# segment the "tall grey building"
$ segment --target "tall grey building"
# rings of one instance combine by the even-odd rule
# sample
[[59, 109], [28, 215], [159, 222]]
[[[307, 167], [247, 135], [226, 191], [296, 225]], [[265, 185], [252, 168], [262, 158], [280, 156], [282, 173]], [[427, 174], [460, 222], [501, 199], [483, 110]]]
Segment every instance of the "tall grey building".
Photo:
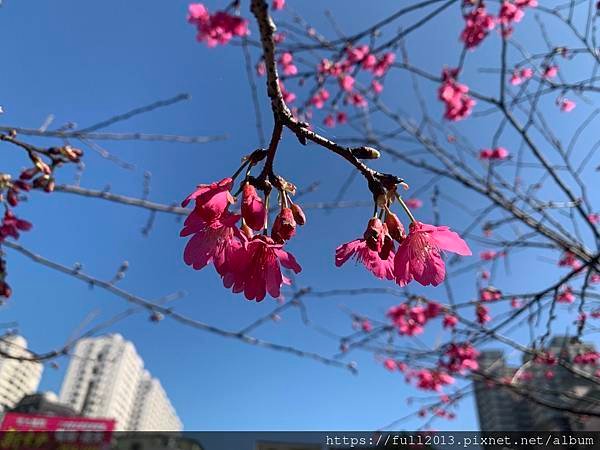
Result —
[[[557, 431], [600, 430], [600, 420], [584, 414], [576, 415], [563, 410], [567, 408], [579, 411], [600, 413], [600, 387], [595, 383], [587, 379], [576, 375], [560, 365], [537, 362], [528, 355], [524, 357], [520, 366], [508, 364], [502, 351], [482, 351], [479, 360], [481, 375], [474, 376], [475, 395], [481, 431], [531, 431], [538, 430]], [[594, 347], [571, 339], [565, 336], [554, 337], [548, 347], [544, 349], [545, 353], [573, 362], [576, 355], [594, 351]], [[574, 364], [575, 369], [592, 376], [597, 368], [593, 365]], [[513, 389], [496, 384], [492, 379], [509, 383], [526, 395], [520, 395]]]
[[166, 394], [158, 381], [151, 378], [133, 344], [117, 334], [83, 339], [77, 343], [60, 391], [60, 401], [74, 408], [79, 413], [86, 417], [111, 418], [116, 420], [116, 430], [135, 431], [142, 429], [148, 431], [179, 431], [182, 426]]

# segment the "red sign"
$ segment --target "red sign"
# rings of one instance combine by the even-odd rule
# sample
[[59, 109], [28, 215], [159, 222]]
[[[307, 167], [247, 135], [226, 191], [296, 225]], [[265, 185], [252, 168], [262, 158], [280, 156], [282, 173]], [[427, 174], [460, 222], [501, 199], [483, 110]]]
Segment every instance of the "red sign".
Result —
[[111, 441], [113, 431], [115, 427], [115, 421], [111, 419], [99, 419], [79, 417], [63, 417], [16, 413], [8, 412], [4, 417], [0, 426], [0, 450], [9, 449], [27, 450], [31, 449], [40, 450], [44, 449], [95, 450], [106, 447]]

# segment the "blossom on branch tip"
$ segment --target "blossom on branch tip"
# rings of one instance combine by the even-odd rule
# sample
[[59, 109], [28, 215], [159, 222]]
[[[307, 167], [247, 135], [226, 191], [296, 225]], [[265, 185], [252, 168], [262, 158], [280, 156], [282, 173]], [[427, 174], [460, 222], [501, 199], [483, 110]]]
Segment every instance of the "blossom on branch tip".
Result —
[[357, 239], [337, 247], [335, 258], [335, 264], [338, 268], [352, 257], [363, 264], [370, 272], [378, 278], [392, 280], [394, 279], [393, 267], [394, 255], [393, 250], [388, 254], [386, 259], [383, 259], [378, 252], [369, 248], [364, 238]]
[[576, 103], [573, 101], [567, 98], [559, 98], [558, 100], [557, 98], [557, 103], [559, 106], [561, 111], [564, 112], [571, 112], [576, 107]]
[[267, 293], [276, 299], [280, 296], [282, 284], [290, 284], [290, 280], [281, 274], [281, 266], [299, 273], [302, 269], [291, 253], [284, 250], [282, 245], [276, 243], [269, 237], [262, 235], [256, 235], [244, 245], [234, 251], [228, 261], [227, 270], [222, 274], [225, 287], [231, 288], [234, 293], [244, 292], [245, 297], [249, 300], [263, 301]]
[[563, 303], [572, 304], [575, 300], [575, 296], [570, 286], [566, 286], [560, 291], [559, 292], [556, 301], [559, 303]]
[[228, 12], [219, 11], [211, 15], [203, 3], [197, 3], [195, 4], [190, 4], [188, 8], [188, 22], [197, 27], [197, 40], [201, 42], [205, 42], [208, 47], [213, 47], [226, 44], [235, 36], [245, 36], [249, 34], [248, 25], [248, 20], [226, 13]]
[[408, 198], [410, 199], [406, 199], [405, 202], [408, 207], [412, 209], [417, 209], [422, 207], [423, 205], [423, 201], [417, 198]]
[[264, 228], [266, 219], [267, 213], [263, 200], [258, 194], [254, 186], [248, 183], [243, 187], [243, 191], [241, 210], [242, 216], [246, 224], [253, 230], [258, 231]]
[[461, 120], [469, 116], [476, 102], [468, 95], [469, 89], [466, 85], [458, 83], [455, 79], [458, 73], [456, 69], [444, 69], [442, 77], [442, 83], [438, 90], [438, 98], [444, 103], [446, 108], [444, 116], [447, 120], [456, 121]]
[[486, 37], [490, 31], [494, 29], [496, 24], [493, 16], [487, 13], [486, 9], [482, 2], [470, 12], [464, 16], [465, 26], [460, 36], [461, 41], [462, 41], [467, 49], [473, 49], [479, 45]]
[[28, 231], [32, 228], [32, 224], [26, 220], [20, 219], [14, 215], [11, 211], [7, 209], [0, 225], [0, 243], [4, 241], [9, 236], [15, 239], [18, 239], [20, 235], [19, 231]]
[[285, 0], [273, 0], [272, 3], [272, 8], [275, 10], [282, 10], [285, 6]]
[[464, 256], [468, 256], [472, 254], [466, 242], [456, 233], [445, 226], [435, 226], [414, 221], [410, 226], [408, 235], [398, 248], [394, 261], [394, 274], [396, 282], [401, 286], [405, 286], [413, 279], [423, 285], [438, 285], [445, 279], [445, 264], [441, 255], [442, 251], [448, 251]]
[[233, 180], [230, 178], [226, 178], [221, 181], [209, 184], [201, 184], [197, 186], [196, 190], [189, 195], [181, 204], [182, 207], [186, 207], [193, 200], [195, 204], [194, 212], [204, 220], [209, 221], [217, 218], [222, 215], [229, 205], [235, 203], [230, 191], [233, 185]]
[[281, 209], [275, 220], [272, 227], [271, 236], [275, 242], [282, 243], [290, 239], [295, 235], [296, 229], [296, 223], [293, 212], [290, 208], [285, 207]]
[[193, 235], [188, 242], [184, 250], [184, 263], [191, 266], [196, 270], [200, 270], [210, 263], [213, 262], [217, 270], [221, 275], [224, 271], [230, 251], [240, 246], [240, 241], [243, 237], [235, 225], [241, 216], [227, 212], [215, 219], [210, 221], [205, 220], [194, 211], [185, 219], [184, 226], [180, 233], [181, 238]]

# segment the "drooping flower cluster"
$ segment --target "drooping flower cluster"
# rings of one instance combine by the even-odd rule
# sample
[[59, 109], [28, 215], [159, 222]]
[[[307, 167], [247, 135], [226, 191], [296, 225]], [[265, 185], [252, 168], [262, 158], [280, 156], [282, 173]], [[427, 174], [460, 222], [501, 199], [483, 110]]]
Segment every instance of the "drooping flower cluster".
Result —
[[249, 33], [247, 20], [230, 14], [224, 11], [219, 11], [213, 14], [210, 13], [204, 4], [200, 3], [190, 4], [188, 8], [188, 22], [196, 26], [197, 30], [197, 41], [206, 43], [207, 47], [213, 47], [226, 44], [235, 36], [242, 37], [248, 35]]
[[438, 90], [438, 97], [445, 105], [445, 112], [444, 117], [449, 120], [454, 121], [459, 121], [469, 116], [476, 102], [468, 95], [469, 89], [466, 85], [457, 82], [456, 79], [459, 70], [446, 68], [443, 72], [442, 77], [442, 83]]
[[412, 306], [406, 302], [399, 305], [392, 307], [388, 310], [386, 315], [390, 319], [400, 335], [414, 336], [423, 333], [424, 327], [428, 321], [439, 316], [443, 310], [439, 303], [429, 301], [424, 305], [418, 305]]
[[[289, 284], [289, 280], [281, 273], [281, 266], [299, 273], [301, 268], [292, 255], [283, 249], [284, 242], [293, 236], [297, 223], [304, 223], [305, 218], [299, 206], [294, 204], [292, 209], [283, 206], [274, 224], [270, 236], [252, 233], [263, 229], [266, 225], [267, 213], [263, 200], [258, 194], [255, 187], [245, 180], [242, 189], [241, 214], [231, 213], [229, 209], [236, 201], [231, 192], [233, 185], [233, 178], [225, 178], [219, 182], [208, 185], [201, 185], [181, 203], [184, 208], [193, 200], [196, 204], [185, 222], [180, 236], [192, 236], [184, 249], [184, 262], [199, 271], [211, 262], [223, 280], [224, 285], [235, 293], [243, 292], [247, 299], [259, 301], [263, 300], [267, 293], [275, 298], [280, 297], [282, 284]], [[240, 219], [242, 223], [238, 229]]]
[[571, 304], [575, 301], [575, 296], [570, 286], [564, 286], [558, 293], [556, 300], [558, 303], [562, 303]]
[[[387, 209], [383, 211], [385, 218], [384, 224], [377, 216], [371, 219], [363, 237], [339, 246], [336, 250], [336, 266], [342, 266], [352, 255], [378, 278], [393, 280], [402, 287], [414, 280], [423, 285], [438, 285], [445, 279], [445, 265], [441, 255], [442, 251], [450, 251], [463, 256], [472, 255], [466, 243], [454, 232], [447, 227], [430, 225], [415, 221], [410, 224], [409, 233], [405, 234], [403, 225], [395, 214]], [[399, 244], [396, 251], [395, 242]]]
[[479, 159], [483, 160], [492, 161], [500, 161], [508, 159], [510, 155], [510, 153], [506, 148], [502, 147], [497, 147], [493, 149], [486, 148], [488, 149], [482, 149], [479, 154]]
[[473, 49], [476, 47], [486, 38], [490, 31], [494, 29], [496, 24], [493, 16], [487, 12], [484, 2], [481, 1], [468, 13], [464, 15], [465, 26], [460, 36], [461, 41], [462, 41], [467, 49]]
[[440, 363], [441, 366], [447, 369], [449, 373], [458, 373], [463, 374], [470, 371], [477, 370], [479, 366], [477, 360], [479, 353], [471, 344], [467, 342], [461, 343], [451, 343], [446, 350], [444, 357]]
[[498, 20], [502, 27], [502, 33], [504, 37], [508, 37], [513, 33], [514, 24], [520, 22], [524, 16], [524, 9], [528, 7], [532, 8], [537, 6], [537, 0], [515, 0], [512, 2], [508, 0], [504, 0], [501, 5], [498, 17]]

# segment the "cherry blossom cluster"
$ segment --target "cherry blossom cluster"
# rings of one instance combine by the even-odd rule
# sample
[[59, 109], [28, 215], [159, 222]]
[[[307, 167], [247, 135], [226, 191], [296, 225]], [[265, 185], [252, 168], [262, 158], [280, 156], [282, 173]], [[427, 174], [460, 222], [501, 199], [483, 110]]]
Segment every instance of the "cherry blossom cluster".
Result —
[[[362, 237], [339, 246], [336, 250], [336, 266], [341, 266], [352, 257], [361, 263], [377, 278], [393, 280], [400, 286], [405, 286], [414, 280], [423, 285], [437, 286], [444, 280], [446, 272], [442, 252], [447, 251], [464, 256], [472, 255], [465, 241], [456, 233], [445, 226], [434, 226], [417, 221], [400, 196], [391, 189], [380, 212], [370, 219]], [[396, 199], [408, 214], [411, 221], [408, 235], [399, 217], [389, 209]]]
[[280, 192], [280, 208], [269, 233], [267, 233], [268, 219], [268, 212], [265, 200], [259, 195], [254, 184], [260, 185], [259, 181], [249, 176], [249, 171], [264, 155], [264, 151], [257, 151], [248, 157], [238, 172], [248, 166], [248, 174], [241, 184], [241, 204], [238, 210], [233, 212], [229, 209], [238, 202], [232, 193], [235, 177], [227, 178], [215, 183], [199, 185], [182, 203], [183, 208], [193, 201], [195, 206], [187, 218], [180, 234], [183, 237], [192, 236], [184, 249], [184, 262], [198, 271], [212, 263], [226, 288], [231, 288], [234, 293], [243, 292], [248, 300], [262, 301], [267, 293], [275, 298], [280, 297], [282, 284], [290, 284], [290, 280], [282, 274], [281, 266], [299, 274], [301, 268], [292, 254], [283, 249], [285, 243], [295, 235], [297, 224], [303, 225], [306, 219], [301, 207], [292, 202], [290, 196], [296, 189], [288, 182]]
[[[12, 209], [18, 206], [25, 194], [33, 189], [38, 189], [47, 192], [52, 192], [54, 188], [53, 170], [65, 162], [79, 162], [83, 152], [68, 145], [61, 147], [52, 147], [44, 151], [51, 160], [51, 165], [47, 164], [36, 152], [34, 147], [30, 147], [23, 143], [16, 141], [16, 132], [3, 136], [4, 140], [14, 143], [28, 150], [27, 155], [32, 164], [30, 168], [22, 170], [17, 179], [6, 173], [0, 174], [0, 202], [4, 204], [5, 211], [0, 224], [0, 246], [8, 238], [19, 239], [20, 233], [31, 230], [32, 225], [29, 221], [19, 218]], [[9, 298], [13, 292], [6, 280], [7, 276], [7, 265], [0, 250], [0, 297]]]
[[500, 161], [508, 159], [510, 156], [510, 152], [506, 148], [502, 147], [497, 147], [493, 149], [488, 148], [480, 150], [479, 157], [480, 160], [495, 161]]
[[247, 20], [230, 14], [224, 11], [219, 11], [213, 14], [209, 12], [205, 5], [201, 3], [190, 4], [188, 8], [188, 22], [196, 26], [197, 30], [197, 40], [200, 42], [205, 42], [208, 47], [213, 47], [226, 44], [235, 36], [240, 37], [247, 36], [249, 33]]
[[427, 301], [425, 305], [418, 304], [413, 306], [408, 303], [404, 303], [390, 308], [387, 312], [387, 317], [391, 320], [393, 325], [397, 330], [400, 335], [414, 336], [423, 333], [424, 328], [428, 321], [437, 317], [442, 313], [442, 307], [438, 302]]
[[442, 83], [438, 90], [438, 98], [444, 103], [445, 107], [444, 117], [449, 120], [454, 121], [458, 121], [464, 119], [469, 116], [476, 102], [468, 95], [469, 89], [466, 85], [460, 83], [455, 79], [458, 75], [458, 69], [444, 68], [442, 75]]

